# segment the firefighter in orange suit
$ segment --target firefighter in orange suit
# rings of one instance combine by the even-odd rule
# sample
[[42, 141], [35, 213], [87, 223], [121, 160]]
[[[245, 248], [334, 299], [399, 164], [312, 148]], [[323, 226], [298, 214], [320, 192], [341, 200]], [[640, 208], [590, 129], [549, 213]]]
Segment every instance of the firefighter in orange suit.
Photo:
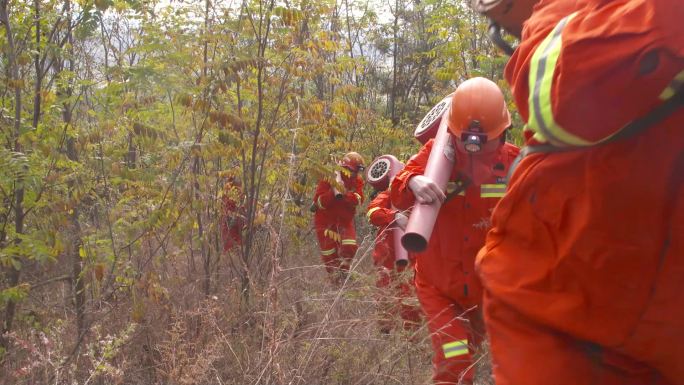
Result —
[[336, 172], [336, 181], [321, 180], [318, 184], [313, 200], [315, 210], [314, 223], [319, 244], [322, 261], [334, 282], [339, 282], [348, 272], [353, 258], [357, 250], [356, 232], [354, 225], [355, 208], [363, 202], [363, 187], [364, 183], [359, 173], [364, 170], [364, 161], [361, 155], [355, 152], [348, 152], [339, 163], [340, 170]]
[[481, 285], [474, 271], [475, 256], [484, 243], [485, 235], [490, 225], [490, 213], [505, 192], [505, 177], [509, 167], [519, 152], [517, 147], [505, 142], [505, 133], [512, 123], [502, 92], [494, 82], [483, 78], [473, 78], [462, 83], [454, 93], [448, 124], [454, 146], [455, 166], [445, 193], [433, 181], [423, 175], [434, 140], [426, 143], [417, 155], [393, 181], [391, 186], [392, 202], [398, 209], [409, 209], [415, 202], [430, 203], [438, 199], [443, 202], [426, 251], [416, 256], [416, 273], [415, 282], [418, 298], [428, 322], [433, 348], [433, 379], [436, 384], [457, 384], [462, 377], [464, 383], [471, 384], [474, 373], [472, 355], [484, 336], [480, 310], [481, 298]]
[[497, 385], [607, 385], [684, 384], [684, 114], [682, 90], [684, 71], [684, 6], [677, 0], [543, 0], [538, 2], [513, 0], [491, 10], [484, 0], [475, 5], [513, 33], [522, 30], [522, 39], [504, 71], [526, 126], [527, 154], [513, 172], [508, 191], [493, 214], [493, 226], [476, 261], [484, 288], [484, 314], [493, 357], [493, 371]]
[[222, 214], [220, 226], [223, 244], [223, 251], [227, 252], [242, 244], [242, 233], [244, 225], [244, 216], [240, 202], [242, 198], [241, 182], [232, 176], [224, 186], [222, 198]]
[[384, 297], [393, 297], [395, 302], [386, 309], [380, 320], [380, 330], [384, 333], [388, 333], [392, 330], [394, 316], [400, 315], [403, 321], [403, 329], [408, 330], [415, 329], [420, 323], [420, 309], [408, 303], [413, 295], [411, 285], [407, 282], [402, 282], [402, 274], [404, 278], [413, 268], [409, 261], [407, 265], [397, 264], [393, 236], [393, 229], [397, 227], [404, 228], [408, 219], [401, 211], [392, 207], [389, 191], [383, 189], [369, 204], [367, 214], [370, 223], [378, 228], [373, 255], [373, 261], [377, 271], [376, 287], [383, 290]]

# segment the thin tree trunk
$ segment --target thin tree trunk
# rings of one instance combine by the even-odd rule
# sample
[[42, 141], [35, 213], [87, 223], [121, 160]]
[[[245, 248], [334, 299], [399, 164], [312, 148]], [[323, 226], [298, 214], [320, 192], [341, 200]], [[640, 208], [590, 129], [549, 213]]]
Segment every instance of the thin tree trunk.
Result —
[[[205, 296], [209, 296], [211, 289], [211, 254], [207, 246], [207, 242], [205, 238], [205, 232], [202, 214], [203, 210], [201, 206], [196, 209], [196, 220], [198, 228], [198, 237], [200, 244], [200, 250], [203, 268], [203, 277], [202, 290]], [[208, 48], [209, 20], [210, 0], [205, 0], [204, 38], [203, 53], [203, 62], [202, 75], [203, 81], [207, 81], [208, 71]], [[201, 155], [199, 152], [194, 156], [193, 167], [194, 187], [195, 191], [194, 196], [195, 199], [202, 207], [205, 203], [200, 194], [199, 178], [201, 171]], [[196, 142], [201, 142], [203, 134], [203, 127], [201, 127]], [[205, 103], [208, 107], [210, 100], [210, 95], [206, 92]], [[206, 114], [209, 110], [205, 110], [205, 118], [202, 122], [203, 126], [206, 122]]]
[[36, 77], [34, 89], [33, 121], [32, 125], [35, 130], [37, 128], [41, 112], [41, 105], [42, 101], [41, 94], [43, 75], [44, 77], [41, 61], [41, 34], [40, 11], [40, 0], [34, 0], [35, 28], [36, 42], [34, 62]]
[[390, 98], [390, 115], [392, 123], [395, 127], [398, 123], [398, 120], [396, 112], [397, 84], [398, 52], [398, 38], [399, 4], [399, 0], [395, 0], [394, 18], [393, 33], [393, 71], [392, 86]]
[[[15, 112], [13, 122], [13, 151], [17, 153], [21, 153], [23, 149], [19, 139], [21, 123], [22, 100], [21, 89], [21, 81], [18, 68], [16, 54], [17, 53], [13, 33], [9, 19], [8, 6], [8, 0], [0, 0], [0, 21], [5, 27], [7, 43], [7, 50], [6, 54], [8, 65], [8, 77], [14, 90], [14, 106]], [[25, 192], [22, 175], [15, 180], [14, 187], [15, 200], [14, 205], [14, 219], [16, 237], [13, 242], [18, 245], [21, 242], [20, 235], [24, 233], [24, 194]], [[0, 345], [7, 350], [7, 342], [4, 335], [12, 330], [12, 326], [16, 310], [16, 302], [10, 299], [6, 305], [4, 322], [2, 326], [2, 332], [0, 336]], [[20, 277], [20, 270], [11, 266], [6, 271], [8, 286], [13, 287], [18, 285]], [[14, 255], [13, 258], [20, 258], [20, 255]]]
[[[82, 336], [85, 332], [85, 310], [86, 296], [84, 282], [82, 274], [83, 272], [80, 250], [83, 243], [81, 236], [81, 228], [79, 220], [79, 202], [74, 199], [76, 189], [79, 183], [76, 179], [72, 178], [67, 183], [69, 198], [73, 205], [67, 214], [69, 226], [69, 230], [67, 234], [69, 245], [67, 249], [71, 266], [72, 284], [76, 317], [77, 334], [76, 341], [80, 341]], [[66, 154], [69, 160], [78, 163], [79, 159], [76, 147], [76, 141], [75, 137], [69, 134], [67, 128], [73, 124], [73, 106], [66, 102], [63, 105], [63, 111], [62, 115], [65, 127], [66, 143]], [[75, 70], [73, 58], [73, 38], [71, 20], [71, 1], [67, 0], [66, 2], [67, 24], [67, 40], [69, 44], [69, 56], [68, 69], [72, 74]], [[62, 94], [70, 100], [73, 93], [73, 88], [70, 81], [62, 91]], [[64, 67], [64, 61], [62, 61], [62, 70]]]
[[[255, 124], [254, 136], [252, 142], [251, 155], [249, 167], [249, 176], [247, 188], [247, 230], [245, 236], [245, 249], [242, 256], [244, 268], [248, 269], [253, 248], [253, 244], [255, 229], [254, 221], [256, 214], [258, 200], [259, 196], [258, 189], [257, 170], [258, 146], [263, 122], [264, 110], [264, 101], [265, 97], [264, 90], [265, 52], [268, 45], [268, 39], [270, 32], [271, 24], [271, 20], [270, 16], [274, 6], [274, 1], [270, 0], [267, 10], [261, 10], [258, 28], [258, 37], [259, 43], [257, 61], [257, 77], [256, 81], [257, 87], [257, 116]], [[249, 270], [244, 275], [241, 289], [244, 297], [247, 298], [249, 290]]]

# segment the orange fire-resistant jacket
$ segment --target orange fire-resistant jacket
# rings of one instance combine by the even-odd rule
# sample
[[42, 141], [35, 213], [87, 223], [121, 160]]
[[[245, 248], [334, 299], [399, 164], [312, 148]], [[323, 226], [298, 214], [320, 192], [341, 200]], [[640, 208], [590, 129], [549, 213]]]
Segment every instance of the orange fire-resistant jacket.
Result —
[[326, 180], [321, 180], [318, 184], [313, 199], [317, 209], [314, 216], [314, 223], [317, 228], [324, 228], [331, 225], [350, 223], [354, 218], [356, 207], [363, 202], [363, 180], [357, 176], [355, 180], [349, 178], [343, 177], [344, 184], [347, 191], [341, 191], [342, 195], [341, 200], [335, 197], [331, 183]]
[[[527, 125], [527, 143], [550, 143], [557, 146], [582, 148], [564, 152], [533, 154], [523, 159], [510, 181], [508, 192], [494, 212], [492, 229], [478, 258], [478, 268], [486, 291], [485, 316], [491, 339], [494, 359], [501, 384], [547, 384], [549, 374], [538, 368], [538, 358], [555, 356], [552, 351], [542, 351], [542, 343], [528, 338], [546, 330], [609, 350], [654, 369], [674, 384], [684, 384], [684, 232], [684, 109], [680, 108], [663, 121], [633, 137], [590, 147], [618, 132], [622, 127], [671, 97], [684, 80], [684, 8], [679, 0], [542, 0], [524, 26], [522, 41], [505, 70], [520, 112]], [[503, 316], [514, 312], [540, 329], [526, 336], [505, 325], [513, 320]], [[578, 384], [591, 383], [571, 376], [557, 384]], [[570, 345], [557, 344], [558, 354], [572, 349]], [[586, 371], [579, 366], [575, 366], [575, 376]], [[567, 359], [557, 367], [571, 367]], [[537, 357], [526, 353], [537, 350]], [[530, 349], [523, 347], [530, 340]]]
[[[474, 273], [474, 261], [477, 251], [482, 247], [487, 230], [490, 226], [490, 216], [493, 208], [505, 192], [505, 175], [510, 165], [519, 152], [518, 148], [507, 143], [499, 150], [494, 163], [495, 174], [485, 185], [469, 185], [462, 191], [464, 180], [457, 164], [454, 168], [447, 191], [456, 193], [441, 208], [426, 251], [416, 255], [416, 274], [419, 279], [429, 283], [445, 295], [467, 306], [478, 304], [480, 300], [480, 285]], [[393, 205], [400, 209], [409, 209], [414, 203], [415, 198], [407, 183], [414, 175], [423, 175], [434, 140], [430, 140], [421, 148], [419, 152], [391, 182], [391, 196]]]

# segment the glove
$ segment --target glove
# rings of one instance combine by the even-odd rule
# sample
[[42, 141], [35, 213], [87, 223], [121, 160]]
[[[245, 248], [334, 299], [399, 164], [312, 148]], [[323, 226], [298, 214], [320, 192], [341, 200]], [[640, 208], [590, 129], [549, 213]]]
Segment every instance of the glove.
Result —
[[446, 197], [445, 193], [437, 186], [433, 180], [423, 175], [414, 175], [409, 181], [408, 185], [415, 197], [417, 203], [426, 204], [430, 204], [434, 202], [438, 202], [442, 203], [445, 201]]
[[403, 230], [405, 230], [406, 226], [408, 222], [408, 217], [401, 212], [399, 211], [395, 213], [394, 220], [394, 225], [399, 228]]

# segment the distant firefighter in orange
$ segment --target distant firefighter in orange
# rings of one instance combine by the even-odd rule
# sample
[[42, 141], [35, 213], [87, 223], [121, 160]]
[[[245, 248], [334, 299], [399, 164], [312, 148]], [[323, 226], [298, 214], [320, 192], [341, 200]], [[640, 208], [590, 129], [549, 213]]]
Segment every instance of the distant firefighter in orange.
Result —
[[234, 248], [239, 247], [242, 243], [242, 232], [245, 224], [242, 200], [242, 190], [240, 180], [234, 177], [230, 177], [224, 186], [222, 194], [222, 213], [220, 226], [223, 244], [223, 251], [228, 252]]
[[321, 259], [334, 282], [340, 282], [347, 274], [357, 250], [356, 232], [354, 225], [355, 208], [363, 202], [363, 180], [360, 174], [365, 169], [363, 156], [355, 152], [349, 152], [338, 163], [339, 169], [335, 174], [335, 181], [323, 179], [319, 182], [313, 198], [314, 223], [320, 248]]

